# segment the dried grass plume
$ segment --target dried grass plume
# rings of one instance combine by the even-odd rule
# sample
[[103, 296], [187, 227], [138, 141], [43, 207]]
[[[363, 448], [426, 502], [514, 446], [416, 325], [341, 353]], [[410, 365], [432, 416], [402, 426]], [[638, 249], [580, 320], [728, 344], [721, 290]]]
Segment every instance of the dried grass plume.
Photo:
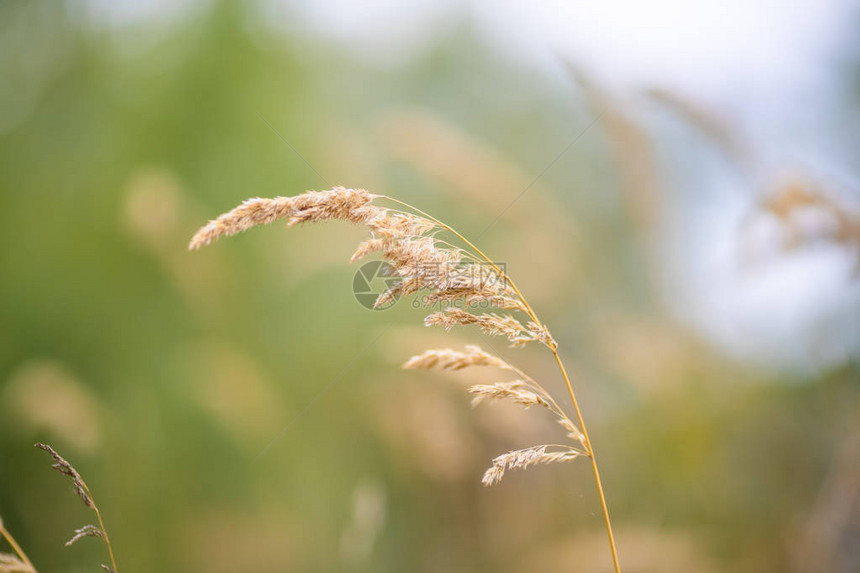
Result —
[[[191, 240], [189, 248], [198, 249], [218, 239], [282, 219], [288, 225], [337, 220], [365, 226], [370, 236], [358, 246], [351, 258], [351, 263], [375, 253], [389, 264], [389, 274], [396, 281], [375, 300], [377, 308], [405, 295], [419, 295], [425, 305], [443, 308], [430, 313], [423, 322], [428, 326], [437, 325], [449, 330], [455, 326], [476, 326], [486, 335], [504, 337], [514, 348], [537, 342], [552, 353], [568, 389], [576, 417], [571, 417], [539, 382], [508, 362], [475, 346], [467, 346], [464, 350], [434, 349], [412, 357], [403, 366], [407, 369], [440, 369], [458, 371], [473, 367], [494, 367], [515, 375], [517, 379], [470, 386], [473, 405], [502, 400], [511, 401], [524, 407], [539, 406], [555, 417], [570, 443], [566, 445], [545, 444], [509, 452], [495, 458], [481, 481], [487, 486], [499, 483], [507, 471], [539, 465], [568, 462], [584, 456], [590, 460], [599, 494], [616, 573], [620, 571], [608, 510], [594, 454], [570, 380], [548, 327], [540, 320], [509, 275], [465, 237], [443, 222], [402, 201], [362, 190], [338, 187], [325, 191], [310, 191], [298, 196], [248, 200], [202, 227]], [[443, 233], [449, 233], [460, 246], [439, 238]], [[487, 306], [507, 312], [483, 312]], [[397, 206], [382, 207], [376, 201]]]

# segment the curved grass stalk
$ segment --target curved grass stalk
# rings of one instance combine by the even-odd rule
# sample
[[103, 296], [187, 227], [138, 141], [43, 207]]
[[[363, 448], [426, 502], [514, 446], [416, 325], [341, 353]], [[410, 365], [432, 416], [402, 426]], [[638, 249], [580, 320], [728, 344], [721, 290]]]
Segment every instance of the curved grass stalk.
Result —
[[[565, 383], [575, 411], [583, 437], [583, 444], [586, 449], [585, 455], [590, 459], [595, 481], [597, 488], [610, 547], [615, 572], [620, 573], [621, 569], [607, 504], [596, 459], [584, 420], [569, 377], [563, 362], [556, 348], [545, 344], [551, 350]], [[507, 281], [525, 307], [530, 318], [541, 327], [545, 327], [512, 279], [500, 268], [482, 251], [464, 236], [448, 225], [423, 211], [405, 202], [383, 195], [382, 198], [395, 202], [431, 220], [458, 237]], [[524, 377], [531, 379], [517, 369]], [[548, 393], [544, 394], [552, 400]]]
[[[436, 365], [457, 370], [470, 365], [499, 366], [522, 375], [522, 383], [534, 388], [535, 392], [526, 392], [507, 382], [473, 389], [485, 398], [508, 398], [526, 407], [537, 404], [547, 406], [573, 439], [583, 445], [584, 451], [564, 446], [566, 452], [546, 452], [547, 445], [518, 450], [496, 457], [482, 480], [487, 486], [499, 482], [506, 469], [524, 468], [532, 465], [569, 461], [582, 454], [590, 459], [601, 504], [615, 572], [620, 573], [620, 566], [608, 508], [594, 452], [570, 378], [547, 327], [539, 318], [514, 281], [476, 245], [449, 225], [410, 204], [388, 196], [371, 194], [364, 190], [338, 187], [327, 191], [311, 191], [298, 196], [269, 199], [252, 199], [211, 221], [197, 232], [190, 242], [190, 249], [197, 249], [221, 237], [236, 234], [252, 227], [286, 219], [289, 226], [301, 223], [336, 219], [366, 225], [380, 236], [362, 244], [353, 256], [353, 261], [371, 252], [381, 252], [403, 279], [398, 294], [416, 294], [426, 289], [438, 295], [446, 293], [445, 282], [423, 273], [417, 264], [447, 265], [476, 257], [491, 268], [502, 281], [503, 288], [489, 291], [472, 285], [470, 294], [477, 300], [495, 301], [499, 308], [514, 309], [528, 315], [531, 321], [526, 324], [509, 314], [482, 313], [476, 314], [449, 308], [445, 313], [437, 312], [425, 318], [425, 325], [439, 325], [449, 329], [455, 325], [476, 325], [487, 334], [506, 337], [515, 347], [538, 340], [551, 351], [562, 375], [575, 410], [578, 428], [540, 384], [503, 360], [485, 353], [476, 347], [468, 347], [465, 353], [448, 349], [428, 351], [409, 360], [403, 367], [428, 369]], [[461, 248], [437, 248], [436, 244], [451, 244], [434, 236], [440, 229], [450, 232], [473, 252], [469, 253]], [[371, 204], [376, 198], [390, 201], [408, 210], [386, 209]], [[390, 290], [380, 295], [377, 304], [390, 294]]]

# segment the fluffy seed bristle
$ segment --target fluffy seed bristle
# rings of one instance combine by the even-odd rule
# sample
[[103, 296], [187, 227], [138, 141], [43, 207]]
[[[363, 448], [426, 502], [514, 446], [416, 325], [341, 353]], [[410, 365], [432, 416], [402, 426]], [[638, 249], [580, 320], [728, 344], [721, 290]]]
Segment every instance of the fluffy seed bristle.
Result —
[[393, 213], [387, 210], [381, 209], [379, 213], [365, 222], [375, 237], [391, 239], [420, 236], [437, 227], [437, 224], [425, 218], [406, 213]]
[[552, 411], [552, 409], [547, 401], [542, 397], [530, 389], [528, 385], [522, 380], [516, 380], [509, 382], [502, 382], [491, 384], [483, 384], [470, 386], [467, 391], [474, 396], [471, 402], [473, 407], [478, 405], [488, 400], [497, 400], [508, 399], [527, 408], [536, 405], [540, 405]]
[[104, 537], [101, 529], [94, 525], [87, 525], [75, 530], [74, 535], [70, 540], [65, 543], [67, 547], [72, 545], [83, 537]]
[[361, 189], [347, 189], [339, 187], [326, 191], [312, 191], [293, 197], [278, 197], [270, 199], [256, 198], [247, 200], [237, 207], [211, 221], [197, 232], [190, 241], [189, 248], [195, 250], [209, 244], [220, 237], [234, 235], [258, 225], [265, 225], [281, 219], [288, 219], [288, 225], [294, 225], [301, 222], [338, 219], [356, 223], [364, 222], [377, 214], [378, 208], [366, 207], [376, 196]]
[[551, 349], [556, 350], [558, 346], [556, 342], [551, 335], [547, 327], [543, 325], [539, 325], [531, 320], [527, 326], [530, 335], [536, 340], [542, 343]]
[[452, 349], [442, 349], [428, 350], [421, 354], [412, 357], [403, 365], [403, 369], [430, 369], [437, 366], [442, 369], [457, 371], [472, 366], [493, 366], [505, 369], [510, 369], [509, 365], [502, 360], [484, 351], [480, 347], [473, 345], [467, 345], [464, 351], [456, 351]]
[[569, 462], [583, 454], [573, 449], [547, 452], [548, 446], [544, 445], [509, 452], [493, 458], [493, 465], [487, 469], [482, 479], [482, 483], [487, 487], [501, 482], [506, 470], [522, 469], [539, 464], [547, 464], [559, 462]]
[[430, 306], [439, 302], [448, 302], [460, 300], [468, 307], [485, 302], [496, 307], [510, 310], [527, 311], [525, 306], [510, 286], [505, 276], [499, 271], [488, 265], [477, 263], [459, 265], [446, 273], [444, 280], [438, 285], [438, 289], [424, 298], [425, 305]]
[[55, 462], [51, 467], [61, 474], [72, 478], [73, 484], [76, 492], [83, 502], [89, 508], [94, 508], [94, 503], [80, 475], [71, 464], [59, 455], [51, 446], [41, 443], [37, 443], [36, 447], [49, 453]]
[[[437, 248], [434, 238], [421, 236], [402, 239], [384, 244], [382, 250], [382, 258], [391, 264], [392, 274], [400, 278], [399, 283], [381, 295], [374, 306], [379, 307], [396, 297], [417, 293], [423, 290], [437, 291], [441, 288], [448, 276], [460, 262], [461, 254], [457, 249]], [[374, 244], [367, 247], [374, 248], [378, 245]]]
[[473, 308], [484, 303], [494, 307], [506, 310], [513, 310], [526, 312], [526, 309], [520, 300], [509, 296], [500, 295], [492, 290], [478, 290], [470, 288], [465, 288], [461, 289], [450, 289], [434, 292], [421, 299], [425, 306], [433, 306], [440, 303], [449, 303], [460, 300], [465, 308]]
[[358, 245], [356, 250], [350, 259], [350, 263], [353, 263], [372, 253], [384, 250], [388, 241], [384, 239], [373, 238], [364, 241]]
[[421, 277], [425, 279], [427, 286], [442, 285], [448, 274], [454, 271], [461, 260], [461, 254], [458, 250], [447, 248], [440, 248], [436, 246], [436, 240], [431, 237], [417, 236], [388, 243], [383, 252], [383, 258], [392, 265], [400, 276]]
[[514, 347], [522, 346], [532, 341], [536, 340], [526, 327], [511, 315], [498, 315], [494, 313], [474, 314], [455, 308], [450, 308], [443, 312], [437, 312], [427, 316], [424, 321], [426, 326], [439, 325], [449, 330], [456, 325], [466, 325], [475, 324], [486, 334], [506, 337]]

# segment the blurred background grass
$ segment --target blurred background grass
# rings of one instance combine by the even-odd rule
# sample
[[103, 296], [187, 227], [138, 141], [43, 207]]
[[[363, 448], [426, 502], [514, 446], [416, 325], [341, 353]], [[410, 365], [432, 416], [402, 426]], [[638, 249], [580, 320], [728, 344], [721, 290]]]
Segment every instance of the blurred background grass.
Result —
[[[768, 276], [764, 298], [783, 298], [758, 318], [783, 326], [753, 332], [750, 341], [703, 327], [672, 261], [685, 254], [676, 222], [699, 221], [709, 185], [690, 184], [690, 173], [714, 161], [743, 181], [750, 150], [733, 157], [736, 128], [691, 116], [681, 104], [651, 104], [647, 115], [564, 57], [554, 75], [502, 56], [483, 43], [469, 18], [452, 19], [408, 65], [377, 65], [302, 27], [299, 8], [274, 11], [252, 2], [200, 1], [170, 18], [109, 25], [99, 20], [99, 2], [0, 2], [0, 486], [0, 514], [42, 571], [84, 571], [103, 561], [98, 543], [61, 547], [86, 514], [32, 443], [51, 442], [83, 472], [103, 510], [122, 571], [603, 571], [610, 567], [597, 500], [586, 464], [516, 473], [494, 490], [480, 487], [479, 477], [493, 455], [553, 436], [551, 420], [499, 406], [471, 412], [458, 378], [400, 371], [403, 359], [430, 346], [482, 342], [475, 332], [435, 333], [420, 327], [422, 314], [403, 302], [386, 312], [368, 312], [351, 295], [353, 268], [345, 264], [361, 232], [343, 225], [257, 230], [193, 254], [184, 249], [195, 228], [249, 196], [291, 195], [341, 184], [400, 197], [446, 220], [506, 264], [568, 356], [601, 463], [625, 571], [856, 571], [860, 508], [858, 341], [856, 255], [856, 179], [846, 196], [800, 177], [771, 186], [769, 196], [788, 198], [786, 215], [761, 199], [756, 178], [739, 201], [745, 217], [779, 229], [768, 256], [747, 258], [746, 226], [728, 226], [739, 273], [721, 295], [736, 300], [761, 272]], [[849, 222], [847, 233], [828, 233], [830, 226], [794, 229], [791, 188], [826, 197]], [[858, 139], [856, 44], [849, 43], [840, 75], [849, 87], [833, 110], [849, 142]], [[803, 302], [815, 320], [784, 323], [798, 275], [814, 273], [822, 256], [837, 268]], [[546, 356], [530, 349], [509, 355], [560, 391], [559, 380]], [[810, 266], [778, 270], [798, 258]], [[691, 147], [710, 159], [690, 159]]]

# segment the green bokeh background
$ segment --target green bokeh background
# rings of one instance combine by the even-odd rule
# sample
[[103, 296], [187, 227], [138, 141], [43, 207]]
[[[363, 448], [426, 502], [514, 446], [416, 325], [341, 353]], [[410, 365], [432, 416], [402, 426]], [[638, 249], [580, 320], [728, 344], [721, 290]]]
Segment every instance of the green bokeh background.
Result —
[[[250, 4], [226, 1], [203, 4], [187, 18], [115, 31], [86, 24], [77, 3], [0, 2], [0, 61], [7, 105], [0, 150], [0, 514], [41, 571], [93, 571], [104, 559], [102, 545], [88, 539], [67, 550], [61, 544], [91, 517], [33, 443], [49, 441], [82, 471], [105, 515], [121, 571], [389, 571], [430, 572], [608, 571], [609, 563], [594, 485], [586, 463], [513, 474], [494, 490], [480, 486], [481, 472], [498, 452], [557, 439], [554, 426], [538, 412], [495, 407], [472, 412], [460, 379], [399, 370], [401, 361], [432, 344], [486, 343], [476, 332], [432, 333], [420, 327], [422, 314], [403, 301], [390, 311], [371, 313], [356, 303], [350, 290], [355, 269], [346, 263], [362, 233], [345, 225], [259, 229], [192, 254], [185, 248], [196, 227], [248, 197], [286, 195], [342, 184], [397, 196], [448, 221], [504, 262], [552, 329], [570, 363], [600, 459], [625, 571], [798, 571], [811, 517], [823, 515], [855, 420], [860, 392], [856, 362], [812, 374], [754, 367], [732, 360], [674, 320], [658, 289], [647, 230], [637, 224], [608, 130], [599, 123], [575, 83], [547, 79], [487, 52], [466, 22], [451, 26], [419, 60], [399, 69], [373, 67], [320, 39], [267, 26]], [[537, 349], [515, 351], [490, 343], [562, 392], [551, 358]], [[579, 132], [587, 130], [511, 209], [505, 208]], [[859, 507], [850, 486], [844, 504]]]

